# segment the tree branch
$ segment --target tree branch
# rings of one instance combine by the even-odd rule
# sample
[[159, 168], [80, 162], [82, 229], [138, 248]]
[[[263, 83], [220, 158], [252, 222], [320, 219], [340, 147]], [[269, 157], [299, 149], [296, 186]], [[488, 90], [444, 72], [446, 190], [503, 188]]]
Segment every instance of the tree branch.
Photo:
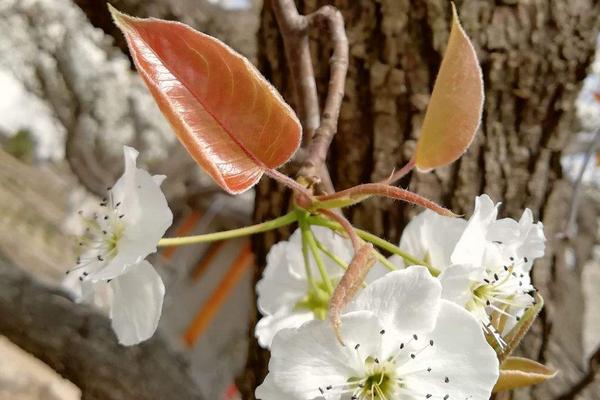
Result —
[[202, 399], [200, 391], [187, 372], [187, 367], [181, 357], [173, 353], [159, 336], [136, 347], [123, 347], [118, 344], [107, 319], [85, 306], [71, 303], [61, 291], [43, 286], [30, 278], [18, 268], [8, 265], [0, 258], [0, 333], [19, 346], [44, 362], [82, 389], [82, 400], [103, 400], [134, 399], [141, 400], [177, 398], [182, 399]]
[[600, 347], [598, 347], [594, 353], [589, 358], [587, 371], [584, 376], [581, 377], [579, 381], [572, 386], [568, 391], [561, 395], [556, 398], [556, 400], [573, 400], [586, 388], [593, 383], [600, 368]]
[[[321, 191], [332, 192], [333, 187], [326, 165], [326, 159], [329, 147], [336, 133], [341, 105], [344, 95], [349, 53], [343, 17], [337, 9], [331, 6], [325, 6], [306, 16], [300, 15], [293, 0], [274, 0], [272, 6], [282, 35], [287, 58], [294, 81], [299, 112], [307, 135], [310, 139], [307, 148], [307, 155], [297, 176], [305, 180], [309, 187], [320, 186]], [[320, 118], [317, 92], [308, 39], [309, 29], [326, 27], [333, 45], [333, 50], [330, 62], [330, 78], [324, 107]]]

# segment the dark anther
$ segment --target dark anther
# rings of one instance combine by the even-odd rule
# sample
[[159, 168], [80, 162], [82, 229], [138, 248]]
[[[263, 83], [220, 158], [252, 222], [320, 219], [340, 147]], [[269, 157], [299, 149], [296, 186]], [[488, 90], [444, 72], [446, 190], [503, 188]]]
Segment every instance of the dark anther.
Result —
[[354, 348], [356, 350], [358, 350], [360, 346], [360, 344], [356, 344]]
[[404, 343], [401, 343], [400, 345], [400, 349], [403, 349], [404, 347]]
[[499, 279], [499, 278], [497, 273], [494, 273], [494, 278], [497, 282]]
[[330, 386], [329, 384], [326, 388], [326, 390], [331, 390], [332, 388], [331, 384]]
[[413, 353], [411, 353], [410, 356], [412, 359], [415, 359], [416, 355]]
[[324, 393], [323, 389], [319, 387], [318, 390], [319, 390], [321, 394], [325, 394]]
[[526, 257], [524, 257], [524, 262], [527, 263], [528, 262], [528, 258]]
[[444, 380], [445, 383], [449, 383], [449, 381], [450, 381], [448, 377], [446, 376]]
[[429, 341], [430, 346], [433, 346], [434, 345], [434, 341], [432, 340]]
[[385, 334], [385, 330], [383, 329], [379, 332], [381, 335]]
[[415, 334], [413, 334], [413, 338], [414, 340], [418, 340], [418, 336]]
[[98, 255], [97, 258], [99, 261], [104, 261], [103, 257], [100, 255]]

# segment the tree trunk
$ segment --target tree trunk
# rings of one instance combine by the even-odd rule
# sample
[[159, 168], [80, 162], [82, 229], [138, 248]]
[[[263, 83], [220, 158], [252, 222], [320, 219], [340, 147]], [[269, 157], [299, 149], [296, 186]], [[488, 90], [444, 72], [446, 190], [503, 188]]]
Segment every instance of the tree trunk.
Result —
[[[516, 394], [518, 398], [549, 399], [564, 391], [581, 373], [583, 362], [581, 339], [583, 301], [580, 280], [581, 267], [591, 248], [590, 241], [580, 240], [575, 246], [555, 239], [567, 219], [570, 185], [562, 177], [560, 156], [575, 128], [574, 101], [594, 51], [595, 37], [600, 27], [600, 4], [591, 0], [553, 1], [544, 0], [506, 1], [456, 1], [464, 28], [474, 43], [483, 69], [486, 98], [480, 131], [469, 151], [451, 166], [426, 174], [414, 173], [400, 182], [404, 186], [440, 202], [458, 213], [470, 214], [477, 194], [485, 193], [504, 204], [502, 214], [517, 218], [526, 206], [544, 222], [548, 245], [546, 256], [534, 268], [535, 282], [546, 300], [546, 308], [523, 347], [522, 352], [562, 370], [559, 377], [534, 389]], [[443, 0], [414, 1], [404, 0], [341, 0], [327, 1], [306, 0], [298, 2], [300, 13], [307, 13], [326, 3], [333, 4], [343, 13], [350, 42], [350, 65], [339, 126], [328, 161], [333, 183], [338, 190], [361, 183], [380, 180], [405, 163], [411, 156], [448, 37], [451, 18], [450, 2]], [[420, 210], [396, 202], [372, 200], [347, 210], [346, 214], [354, 224], [396, 242], [408, 218]], [[292, 103], [291, 83], [281, 40], [269, 1], [265, 1], [259, 36], [259, 60], [261, 69]], [[271, 181], [263, 180], [257, 188], [255, 219], [261, 221], [281, 214], [288, 205], [288, 195]], [[264, 379], [269, 355], [251, 342], [246, 373], [239, 381], [246, 398], [253, 398], [253, 389]], [[320, 41], [325, 35], [314, 34], [310, 40], [321, 97], [327, 87], [330, 47]], [[255, 239], [256, 254], [263, 257], [277, 237], [272, 233]], [[579, 256], [575, 268], [567, 268], [564, 255], [570, 247], [576, 247]], [[594, 232], [595, 218], [588, 222], [587, 232]]]

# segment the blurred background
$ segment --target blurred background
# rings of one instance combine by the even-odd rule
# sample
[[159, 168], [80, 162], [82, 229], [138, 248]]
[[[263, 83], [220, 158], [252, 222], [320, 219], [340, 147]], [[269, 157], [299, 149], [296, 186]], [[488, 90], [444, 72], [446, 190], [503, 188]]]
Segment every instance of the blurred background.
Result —
[[[259, 273], [266, 245], [275, 238], [252, 244], [247, 239], [162, 250], [152, 258], [168, 289], [158, 335], [143, 346], [124, 349], [117, 345], [103, 310], [73, 305], [59, 289], [65, 271], [76, 262], [76, 236], [82, 232], [82, 221], [76, 211], [94, 205], [122, 172], [122, 145], [129, 144], [140, 151], [140, 162], [154, 174], [164, 174], [169, 178], [162, 184], [176, 219], [168, 235], [190, 235], [242, 226], [283, 208], [281, 199], [256, 208], [253, 192], [233, 198], [220, 191], [179, 145], [133, 68], [122, 35], [111, 22], [104, 0], [0, 0], [0, 400], [64, 400], [133, 398], [230, 400], [242, 398], [243, 387], [253, 384], [253, 368], [265, 368], [254, 343], [248, 338], [256, 314], [252, 284]], [[553, 249], [536, 279], [550, 305], [523, 351], [562, 370], [556, 381], [537, 391], [517, 392], [515, 399], [600, 399], [600, 384], [593, 382], [600, 362], [600, 246], [598, 245], [598, 213], [600, 209], [600, 52], [596, 52], [599, 20], [579, 25], [566, 39], [560, 35], [539, 37], [545, 27], [555, 33], [572, 26], [582, 16], [596, 11], [585, 0], [564, 8], [561, 1], [459, 2], [467, 32], [478, 32], [473, 38], [491, 86], [481, 137], [461, 164], [441, 171], [434, 179], [415, 178], [402, 184], [468, 214], [475, 194], [489, 192], [498, 201], [507, 201], [507, 215], [530, 206], [551, 231], [546, 233]], [[339, 136], [332, 149], [333, 181], [340, 189], [362, 181], [378, 179], [402, 160], [417, 130], [445, 40], [447, 1], [424, 1], [405, 14], [409, 1], [334, 1], [344, 11], [351, 45], [351, 65]], [[114, 0], [110, 4], [131, 15], [175, 19], [221, 39], [259, 65], [294, 104], [280, 41], [260, 0]], [[397, 240], [402, 224], [390, 225], [385, 218], [401, 221], [414, 211], [394, 215], [389, 202], [353, 209], [351, 217], [355, 223]], [[555, 41], [566, 67], [532, 67], [525, 60], [539, 41]], [[540, 13], [530, 44], [521, 46], [512, 24]], [[326, 87], [328, 45], [314, 46], [318, 85]], [[523, 113], [509, 121], [515, 128], [508, 133], [502, 131], [512, 108], [527, 109], [530, 102], [544, 109], [542, 114]], [[414, 57], [400, 39], [404, 30], [422, 47], [428, 40], [434, 44]], [[257, 199], [279, 196], [282, 189], [262, 183], [257, 189]], [[360, 150], [344, 147], [363, 142], [347, 140], [352, 135], [370, 135]], [[512, 175], [509, 165], [525, 165], [532, 173]], [[380, 132], [401, 132], [402, 147]], [[533, 183], [551, 182], [560, 192], [545, 186], [538, 196]], [[558, 195], [560, 215], [544, 205]], [[555, 24], [556, 14], [569, 15], [567, 28]], [[322, 1], [300, 1], [304, 11], [316, 8]], [[510, 68], [499, 68], [496, 62], [506, 54]], [[490, 153], [500, 150], [497, 165], [491, 165]], [[508, 89], [493, 89], [498, 81], [507, 82]], [[364, 168], [357, 173], [346, 164], [353, 163]], [[557, 84], [556, 92], [541, 91], [545, 87]], [[523, 94], [523, 86], [540, 95]], [[472, 171], [477, 162], [485, 173]]]

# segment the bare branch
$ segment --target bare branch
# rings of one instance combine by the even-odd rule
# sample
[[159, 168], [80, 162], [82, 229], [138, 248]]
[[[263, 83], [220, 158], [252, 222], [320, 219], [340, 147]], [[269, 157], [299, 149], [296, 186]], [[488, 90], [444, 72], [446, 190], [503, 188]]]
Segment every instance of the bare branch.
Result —
[[579, 381], [572, 386], [567, 392], [559, 396], [556, 400], [572, 400], [576, 398], [583, 390], [593, 383], [595, 379], [600, 368], [600, 348], [599, 346], [589, 359], [587, 371], [585, 375], [581, 377]]
[[[299, 112], [309, 138], [308, 153], [297, 176], [306, 180], [309, 188], [319, 184], [324, 191], [333, 192], [333, 186], [325, 163], [329, 147], [337, 130], [339, 115], [345, 88], [345, 83], [348, 66], [348, 41], [345, 30], [343, 17], [337, 9], [331, 6], [325, 6], [310, 14], [305, 16], [299, 14], [293, 0], [274, 0], [273, 9], [282, 33], [286, 54], [295, 83]], [[330, 63], [330, 77], [326, 100], [320, 120], [318, 115], [319, 107], [313, 68], [311, 61], [308, 37], [309, 28], [327, 28], [333, 45], [333, 51]]]
[[171, 398], [175, 392], [177, 399], [202, 400], [200, 390], [189, 374], [185, 360], [168, 347], [162, 338], [156, 337], [138, 346], [124, 347], [118, 344], [107, 318], [96, 313], [89, 307], [72, 303], [64, 292], [41, 285], [30, 278], [18, 268], [10, 265], [0, 258], [0, 333], [26, 351], [37, 357], [80, 388], [83, 400], [106, 400], [129, 399], [150, 400]]

